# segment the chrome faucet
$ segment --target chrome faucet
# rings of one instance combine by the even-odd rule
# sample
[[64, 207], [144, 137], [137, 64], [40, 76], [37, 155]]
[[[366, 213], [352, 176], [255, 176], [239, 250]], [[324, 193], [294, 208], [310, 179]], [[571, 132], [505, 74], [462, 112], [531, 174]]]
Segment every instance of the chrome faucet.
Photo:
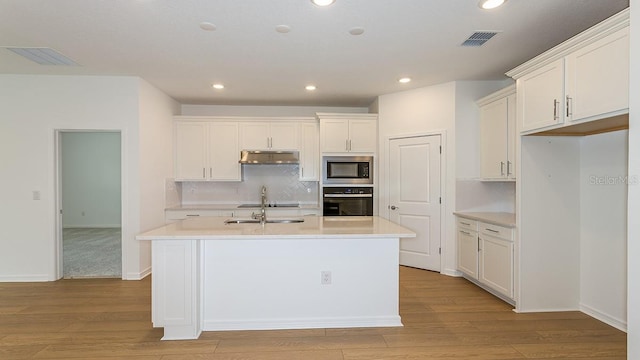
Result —
[[267, 200], [266, 195], [266, 186], [262, 186], [261, 191], [261, 205], [260, 214], [258, 215], [254, 215], [254, 219], [255, 218], [260, 220], [260, 224], [264, 225], [266, 222], [266, 204]]

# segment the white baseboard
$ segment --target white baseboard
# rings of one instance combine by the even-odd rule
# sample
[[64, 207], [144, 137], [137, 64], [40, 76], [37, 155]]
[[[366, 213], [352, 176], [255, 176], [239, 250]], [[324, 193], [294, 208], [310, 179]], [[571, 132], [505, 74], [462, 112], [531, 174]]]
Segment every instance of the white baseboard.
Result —
[[462, 273], [456, 270], [448, 269], [444, 269], [441, 273], [441, 274], [453, 277], [461, 277], [462, 275]]
[[247, 330], [268, 330], [291, 329], [328, 328], [343, 328], [366, 327], [401, 327], [402, 325], [400, 316], [379, 316], [377, 317], [359, 317], [353, 318], [349, 317], [329, 318], [298, 318], [276, 319], [247, 319], [222, 321], [212, 320], [205, 320], [203, 324], [203, 331], [210, 331]]
[[152, 273], [152, 269], [153, 268], [149, 267], [140, 272], [131, 272], [126, 274], [126, 277], [123, 277], [123, 280], [141, 280], [148, 276]]
[[624, 332], [627, 332], [627, 322], [625, 321], [606, 314], [593, 308], [583, 304], [579, 304], [580, 311], [594, 318], [603, 322]]
[[0, 282], [46, 282], [53, 281], [48, 274], [35, 274], [31, 275], [18, 275], [4, 276], [0, 276]]

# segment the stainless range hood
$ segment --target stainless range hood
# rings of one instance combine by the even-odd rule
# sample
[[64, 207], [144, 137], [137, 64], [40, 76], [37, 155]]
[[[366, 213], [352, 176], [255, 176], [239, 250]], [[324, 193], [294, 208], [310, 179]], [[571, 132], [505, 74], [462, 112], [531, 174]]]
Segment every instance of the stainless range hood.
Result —
[[239, 161], [240, 164], [254, 164], [258, 165], [263, 164], [299, 164], [299, 155], [298, 151], [251, 151], [243, 150], [241, 153], [241, 158]]

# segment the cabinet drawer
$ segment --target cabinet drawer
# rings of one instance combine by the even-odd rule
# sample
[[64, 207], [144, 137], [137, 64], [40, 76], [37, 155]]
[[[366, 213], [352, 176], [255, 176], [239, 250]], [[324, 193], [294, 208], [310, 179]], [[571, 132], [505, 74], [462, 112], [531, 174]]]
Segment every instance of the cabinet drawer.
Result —
[[479, 230], [481, 233], [506, 240], [513, 241], [513, 229], [507, 227], [486, 223], [479, 223]]
[[459, 217], [457, 219], [457, 225], [458, 229], [464, 229], [472, 231], [477, 231], [478, 229], [478, 221], [465, 218]]

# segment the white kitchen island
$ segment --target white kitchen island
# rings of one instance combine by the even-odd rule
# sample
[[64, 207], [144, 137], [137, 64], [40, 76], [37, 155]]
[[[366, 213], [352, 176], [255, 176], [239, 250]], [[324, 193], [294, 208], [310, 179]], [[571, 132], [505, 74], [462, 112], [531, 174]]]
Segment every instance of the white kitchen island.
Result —
[[164, 340], [197, 339], [202, 331], [403, 326], [399, 314], [399, 238], [416, 236], [412, 231], [379, 217], [325, 217], [307, 216], [302, 223], [268, 224], [224, 224], [225, 217], [200, 217], [181, 221], [138, 235], [137, 240], [152, 241], [152, 319], [154, 327], [164, 327]]

